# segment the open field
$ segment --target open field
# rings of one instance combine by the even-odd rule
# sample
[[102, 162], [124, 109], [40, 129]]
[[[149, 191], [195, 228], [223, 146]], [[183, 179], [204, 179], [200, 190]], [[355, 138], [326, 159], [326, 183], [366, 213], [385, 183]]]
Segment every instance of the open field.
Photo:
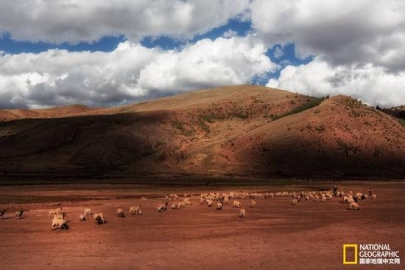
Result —
[[[397, 250], [403, 261], [405, 250], [405, 182], [399, 181], [378, 182], [364, 181], [318, 182], [296, 182], [289, 185], [261, 183], [247, 185], [227, 183], [223, 185], [205, 182], [205, 185], [162, 183], [154, 185], [122, 183], [114, 185], [108, 182], [100, 184], [77, 184], [0, 186], [0, 208], [11, 207], [0, 221], [0, 251], [1, 269], [239, 269], [401, 269], [400, 265], [370, 265], [346, 266], [342, 265], [342, 245], [354, 243], [365, 244], [389, 244], [392, 250]], [[360, 201], [361, 211], [348, 211], [339, 197], [324, 202], [318, 201], [302, 201], [296, 206], [291, 206], [291, 197], [265, 198], [257, 198], [257, 207], [249, 208], [250, 199], [241, 199], [242, 205], [246, 210], [246, 219], [238, 218], [239, 209], [233, 209], [231, 203], [224, 206], [223, 210], [219, 211], [200, 204], [199, 194], [207, 192], [228, 192], [233, 191], [260, 192], [328, 190], [336, 184], [340, 191], [366, 192], [371, 185], [378, 199]], [[166, 201], [165, 195], [175, 193], [181, 196], [185, 193], [191, 194], [192, 205], [182, 209], [157, 213], [156, 206]], [[65, 231], [52, 231], [49, 210], [60, 203], [67, 215], [70, 228]], [[90, 219], [81, 223], [78, 217], [87, 206], [94, 212], [103, 212], [107, 221], [105, 225], [97, 225]], [[143, 216], [129, 216], [129, 207], [141, 204]], [[14, 213], [22, 206], [25, 211], [22, 219], [14, 219]], [[119, 206], [125, 210], [126, 218], [119, 218], [114, 214]], [[143, 196], [148, 200], [141, 200]]]

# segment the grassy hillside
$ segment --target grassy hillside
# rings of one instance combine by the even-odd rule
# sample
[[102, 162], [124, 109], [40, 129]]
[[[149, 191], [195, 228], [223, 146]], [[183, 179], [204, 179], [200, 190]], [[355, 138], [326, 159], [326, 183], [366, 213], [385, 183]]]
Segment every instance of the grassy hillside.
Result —
[[92, 109], [77, 105], [69, 107], [20, 112], [0, 110], [0, 116], [8, 114], [8, 119], [0, 123], [0, 176], [33, 176], [62, 177], [68, 175], [84, 176], [95, 175], [117, 175], [124, 176], [145, 175], [149, 176], [176, 175], [235, 175], [273, 177], [319, 177], [323, 178], [368, 177], [399, 177], [404, 175], [405, 137], [404, 127], [392, 117], [349, 97], [339, 96], [327, 99], [316, 98], [264, 87], [243, 85], [204, 90], [120, 107]]

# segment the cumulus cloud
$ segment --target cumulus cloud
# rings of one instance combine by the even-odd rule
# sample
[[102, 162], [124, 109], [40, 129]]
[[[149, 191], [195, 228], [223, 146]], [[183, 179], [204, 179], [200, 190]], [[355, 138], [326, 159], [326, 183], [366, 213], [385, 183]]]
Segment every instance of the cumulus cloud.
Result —
[[272, 44], [293, 42], [296, 44], [297, 52], [302, 57], [310, 55], [323, 56], [324, 60], [335, 66], [343, 65], [364, 64], [370, 63], [376, 66], [381, 66], [392, 72], [397, 72], [405, 70], [405, 17], [405, 1], [389, 0], [384, 1], [352, 0], [334, 0], [330, 1], [316, 0], [303, 0], [299, 1], [289, 0], [282, 1], [272, 0], [254, 0], [251, 4], [251, 18], [253, 26], [270, 48]]
[[74, 0], [60, 0], [56, 1], [48, 0], [14, 0], [12, 1], [3, 1], [0, 11], [0, 32], [8, 32], [14, 40], [51, 42], [57, 44], [65, 42], [74, 43], [95, 41], [105, 36], [125, 36], [128, 40], [136, 41], [145, 36], [159, 36], [164, 35], [184, 39], [190, 38], [197, 34], [204, 33], [227, 22], [231, 18], [245, 16], [250, 0], [227, 0], [223, 1], [213, 0], [195, 0], [191, 1], [173, 0], [157, 0], [153, 1], [145, 0], [119, 0], [115, 1], [105, 0], [90, 1]]
[[312, 96], [322, 96], [342, 94], [351, 96], [357, 98], [370, 105], [385, 107], [389, 107], [403, 105], [405, 100], [405, 93], [404, 89], [405, 81], [405, 72], [395, 73], [386, 72], [384, 68], [370, 64], [360, 66], [356, 65], [347, 66], [346, 65], [335, 67], [320, 58], [316, 58], [315, 60], [305, 65], [297, 66], [288, 66], [282, 70], [279, 78], [269, 80], [267, 86], [270, 87], [280, 88], [301, 93]]
[[161, 91], [168, 91], [172, 89], [184, 90], [205, 88], [225, 85], [230, 84], [239, 84], [246, 83], [255, 76], [259, 76], [267, 72], [274, 71], [276, 67], [265, 54], [266, 50], [263, 44], [254, 43], [249, 36], [245, 38], [234, 37], [227, 39], [223, 38], [219, 38], [213, 41], [207, 39], [199, 41], [195, 44], [187, 47], [179, 53], [171, 52], [161, 54], [140, 73], [139, 84], [142, 88], [151, 89], [158, 89]]
[[165, 51], [158, 49], [146, 48], [139, 44], [128, 41], [121, 43], [113, 52], [70, 52], [63, 50], [51, 50], [37, 54], [27, 53], [14, 55], [6, 54], [0, 55], [0, 93], [2, 97], [0, 106], [4, 108], [56, 106], [78, 103], [94, 106], [109, 106], [177, 92], [224, 85], [246, 83], [255, 76], [259, 76], [277, 68], [265, 55], [266, 47], [262, 44], [254, 42], [252, 38], [248, 36], [243, 38], [239, 37], [200, 40], [195, 44], [189, 44], [180, 50]]

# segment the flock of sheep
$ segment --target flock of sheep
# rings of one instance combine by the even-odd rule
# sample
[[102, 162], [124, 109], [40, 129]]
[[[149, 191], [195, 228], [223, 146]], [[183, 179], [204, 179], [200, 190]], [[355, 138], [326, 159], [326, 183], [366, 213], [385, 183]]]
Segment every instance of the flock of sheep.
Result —
[[[14, 217], [15, 219], [22, 218], [24, 210], [21, 207], [20, 210], [16, 211]], [[4, 215], [9, 208], [10, 207], [8, 207], [4, 209], [0, 209], [0, 216], [2, 219]]]
[[[376, 194], [372, 194], [371, 189], [369, 189], [369, 195], [358, 192], [354, 195], [350, 190], [346, 195], [345, 192], [337, 192], [337, 188], [329, 191], [304, 191], [291, 193], [286, 191], [273, 193], [243, 192], [216, 193], [204, 193], [200, 195], [200, 204], [212, 207], [215, 200], [216, 203], [216, 210], [222, 210], [224, 206], [228, 204], [232, 201], [232, 208], [239, 209], [239, 218], [246, 218], [246, 211], [242, 206], [241, 199], [251, 199], [249, 207], [254, 209], [257, 205], [257, 199], [265, 198], [263, 199], [282, 197], [289, 197], [293, 199], [291, 205], [295, 206], [303, 200], [321, 201], [322, 202], [329, 200], [333, 197], [341, 197], [343, 203], [349, 204], [347, 210], [360, 210], [359, 202], [368, 199], [376, 199]], [[173, 201], [177, 200], [177, 202], [171, 204], [171, 209], [175, 210], [187, 207], [193, 205], [189, 195], [185, 194], [181, 200], [177, 194], [169, 194], [166, 198], [166, 202], [156, 206], [157, 212], [164, 212], [168, 210], [169, 200]], [[52, 218], [51, 226], [52, 230], [65, 230], [69, 228], [68, 222], [65, 218], [67, 214], [63, 212], [62, 206], [49, 210], [49, 218]], [[93, 215], [93, 221], [100, 225], [106, 223], [103, 213], [92, 213], [91, 208], [85, 208], [83, 214], [79, 216], [79, 221], [86, 221], [88, 216]], [[140, 205], [128, 207], [130, 215], [142, 215], [143, 213]], [[125, 218], [124, 208], [118, 208], [116, 212], [116, 217]], [[14, 214], [16, 219], [22, 217], [24, 210], [20, 209]], [[2, 219], [6, 212], [9, 208], [4, 209], [0, 209], [0, 216]]]

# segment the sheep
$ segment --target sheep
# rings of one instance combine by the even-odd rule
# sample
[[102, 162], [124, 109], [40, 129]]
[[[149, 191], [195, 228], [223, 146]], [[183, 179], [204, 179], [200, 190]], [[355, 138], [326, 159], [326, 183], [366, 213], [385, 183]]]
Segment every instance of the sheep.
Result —
[[140, 204], [139, 206], [134, 206], [130, 207], [130, 214], [133, 215], [141, 215], [142, 213]]
[[23, 214], [24, 211], [21, 207], [21, 209], [15, 213], [15, 218], [21, 218]]
[[372, 194], [370, 197], [370, 199], [376, 199], [377, 195], [376, 194]]
[[117, 217], [125, 218], [123, 217], [125, 217], [124, 210], [122, 208], [118, 208], [117, 211]]
[[348, 210], [360, 210], [360, 208], [358, 204], [359, 203], [354, 202], [351, 202], [349, 208], [348, 206]]
[[8, 206], [6, 209], [4, 209], [0, 210], [0, 215], [2, 219], [5, 213], [9, 208]]
[[64, 230], [68, 229], [68, 226], [67, 221], [62, 218], [57, 217], [55, 216], [52, 221], [52, 230], [63, 229], [61, 230], [66, 229]]
[[242, 208], [240, 211], [239, 216], [241, 218], [245, 218], [246, 214], [245, 211], [246, 210]]
[[178, 209], [182, 208], [186, 208], [184, 207], [186, 206], [184, 202], [179, 202], [177, 205]]
[[174, 210], [178, 209], [178, 205], [176, 204], [172, 204], [171, 207], [172, 210]]
[[91, 214], [91, 209], [90, 208], [86, 208], [85, 210], [84, 208], [84, 215], [86, 216], [87, 215], [91, 215], [92, 213]]
[[86, 221], [86, 216], [84, 215], [80, 215], [79, 218], [80, 221]]
[[208, 201], [207, 199], [207, 203], [206, 201], [208, 207], [212, 207], [212, 204], [213, 202], [210, 198]]
[[95, 214], [94, 214], [93, 218], [95, 223], [99, 225], [106, 223], [106, 220], [104, 218], [103, 213], [97, 213]]
[[233, 203], [233, 208], [240, 208], [241, 207], [241, 203], [237, 200], [234, 200]]
[[222, 210], [223, 204], [222, 202], [219, 202], [218, 201], [216, 210]]
[[57, 207], [59, 208], [51, 209], [49, 211], [49, 216], [50, 218], [54, 216], [55, 214], [59, 214], [60, 210], [62, 210], [62, 207]]
[[184, 198], [183, 201], [184, 204], [187, 205], [193, 205], [189, 198]]
[[162, 212], [167, 210], [167, 208], [168, 202], [167, 202], [163, 205], [164, 204], [160, 204], [157, 208], [158, 212]]
[[257, 204], [255, 200], [252, 200], [250, 206], [252, 208], [256, 206]]
[[61, 213], [59, 214], [54, 214], [54, 218], [61, 219], [63, 219], [67, 216], [66, 213]]
[[350, 196], [345, 196], [347, 195], [343, 196], [342, 202], [344, 203], [348, 203], [349, 197]]
[[292, 205], [297, 205], [298, 201], [295, 197], [292, 201]]

